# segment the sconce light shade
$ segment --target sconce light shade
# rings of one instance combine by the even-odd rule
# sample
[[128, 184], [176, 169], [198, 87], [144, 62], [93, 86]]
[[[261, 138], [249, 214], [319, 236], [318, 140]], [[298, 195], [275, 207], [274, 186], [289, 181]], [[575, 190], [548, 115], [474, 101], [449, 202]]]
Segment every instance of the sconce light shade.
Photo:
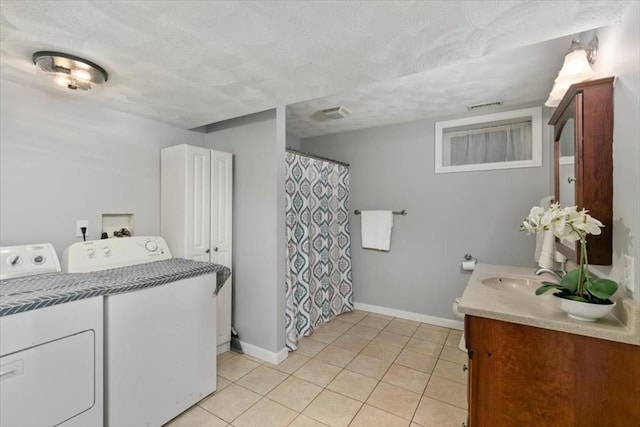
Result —
[[557, 107], [559, 104], [561, 100], [561, 98], [557, 98], [550, 95], [548, 99], [546, 100], [544, 105], [550, 107]]
[[563, 65], [556, 80], [556, 81], [569, 82], [575, 83], [586, 80], [594, 76], [594, 72], [587, 58], [587, 52], [583, 49], [579, 49], [571, 52], [566, 55]]
[[103, 68], [92, 62], [82, 58], [64, 53], [47, 51], [34, 52], [32, 59], [37, 68], [38, 72], [53, 77], [54, 83], [72, 90], [80, 89], [84, 91], [90, 90], [93, 85], [100, 85], [104, 83], [108, 80], [108, 74]]
[[550, 96], [554, 98], [561, 99], [569, 88], [573, 81], [569, 80], [566, 80], [562, 81], [558, 79], [557, 78], [550, 93]]
[[566, 92], [571, 85], [592, 78], [595, 74], [591, 66], [595, 61], [597, 53], [598, 41], [596, 36], [587, 46], [582, 45], [577, 38], [572, 41], [572, 44], [565, 58], [563, 65], [555, 81], [549, 97], [545, 103], [546, 106], [554, 107], [558, 105]]

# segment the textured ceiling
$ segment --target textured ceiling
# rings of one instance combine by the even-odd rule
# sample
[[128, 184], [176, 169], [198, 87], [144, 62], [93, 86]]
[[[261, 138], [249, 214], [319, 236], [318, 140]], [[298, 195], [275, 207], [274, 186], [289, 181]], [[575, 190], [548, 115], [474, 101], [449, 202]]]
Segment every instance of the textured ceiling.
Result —
[[[414, 115], [416, 109], [442, 112], [452, 103], [466, 102], [471, 97], [485, 101], [516, 87], [539, 75], [535, 68], [544, 64], [545, 56], [515, 61], [509, 50], [520, 48], [571, 35], [614, 23], [622, 17], [630, 1], [254, 1], [5, 1], [0, 2], [0, 71], [2, 78], [54, 91], [36, 78], [30, 55], [37, 50], [57, 50], [91, 59], [108, 70], [110, 78], [101, 92], [80, 95], [67, 90], [64, 96], [82, 96], [89, 102], [186, 128], [191, 128], [279, 106], [315, 99], [311, 104], [325, 108], [340, 97], [331, 96], [326, 105], [316, 98], [348, 91], [357, 99], [357, 107], [375, 104]], [[291, 131], [303, 135], [319, 131], [303, 123], [309, 105], [290, 108]], [[546, 89], [535, 88], [528, 92], [513, 92], [519, 101], [544, 98], [541, 94], [548, 89], [550, 70], [545, 70]], [[556, 69], [561, 58], [551, 59]], [[490, 81], [482, 89], [475, 83]], [[561, 49], [552, 42], [553, 49]]]
[[[352, 90], [290, 105], [287, 109], [287, 131], [299, 137], [308, 137], [428, 118], [439, 118], [456, 114], [467, 113], [467, 106], [499, 101], [506, 107], [536, 101], [545, 101], [562, 63], [566, 52], [571, 43], [572, 35], [539, 44], [470, 60], [464, 63], [445, 66], [385, 82], [377, 83]], [[352, 113], [345, 118], [336, 120], [327, 119], [316, 111], [340, 105]], [[482, 113], [492, 112], [482, 108]]]

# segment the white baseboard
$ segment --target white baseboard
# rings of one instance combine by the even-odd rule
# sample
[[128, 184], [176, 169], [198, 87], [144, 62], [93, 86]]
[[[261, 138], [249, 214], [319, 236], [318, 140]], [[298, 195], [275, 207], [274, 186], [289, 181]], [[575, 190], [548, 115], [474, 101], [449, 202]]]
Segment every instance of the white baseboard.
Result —
[[222, 353], [230, 351], [230, 342], [228, 342], [221, 344], [217, 345], [217, 353], [218, 355]]
[[[456, 320], [442, 318], [384, 307], [354, 302], [354, 309], [375, 313], [382, 314], [404, 319], [418, 321], [423, 323], [455, 329], [459, 330], [463, 330], [463, 322]], [[288, 356], [288, 351], [286, 347], [277, 352], [273, 352], [245, 342], [240, 341], [244, 353], [275, 365], [282, 363]]]
[[399, 310], [385, 307], [366, 304], [362, 303], [354, 302], [354, 309], [359, 310], [382, 314], [404, 319], [418, 321], [423, 323], [455, 329], [459, 330], [463, 330], [463, 321], [435, 317], [422, 314]]
[[288, 358], [288, 351], [286, 347], [277, 352], [273, 352], [251, 344], [247, 343], [243, 341], [240, 341], [242, 348], [243, 352], [248, 355], [255, 357], [264, 361], [272, 364], [277, 365], [281, 363]]

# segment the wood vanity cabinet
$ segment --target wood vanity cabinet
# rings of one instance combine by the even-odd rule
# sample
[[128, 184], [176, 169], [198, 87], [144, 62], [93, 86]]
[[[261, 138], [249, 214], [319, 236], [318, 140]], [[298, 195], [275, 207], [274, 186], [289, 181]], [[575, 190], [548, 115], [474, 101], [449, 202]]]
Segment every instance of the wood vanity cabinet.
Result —
[[469, 356], [469, 418], [468, 427], [537, 426], [552, 426], [609, 427], [635, 425], [640, 418], [640, 346], [610, 341], [479, 317], [465, 315], [465, 335]]
[[[587, 209], [592, 216], [605, 224], [599, 236], [587, 235], [589, 263], [597, 265], [612, 265], [613, 204], [613, 77], [602, 79], [587, 81], [570, 86], [549, 122], [554, 131], [555, 199], [563, 206], [576, 206]], [[559, 243], [556, 248], [574, 262], [579, 263], [580, 249], [579, 244], [573, 244], [569, 247]], [[567, 167], [574, 169], [568, 177], [564, 172]], [[563, 153], [561, 147], [565, 147], [568, 153]]]

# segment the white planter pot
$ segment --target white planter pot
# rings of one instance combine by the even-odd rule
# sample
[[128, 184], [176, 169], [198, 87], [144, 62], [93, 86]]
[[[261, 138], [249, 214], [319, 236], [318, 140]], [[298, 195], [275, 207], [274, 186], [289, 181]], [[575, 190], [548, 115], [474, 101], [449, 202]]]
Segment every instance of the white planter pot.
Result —
[[569, 317], [577, 320], [589, 322], [594, 322], [607, 315], [612, 311], [616, 304], [615, 301], [608, 305], [594, 304], [570, 300], [559, 297], [554, 294], [556, 302], [559, 308], [567, 313]]

